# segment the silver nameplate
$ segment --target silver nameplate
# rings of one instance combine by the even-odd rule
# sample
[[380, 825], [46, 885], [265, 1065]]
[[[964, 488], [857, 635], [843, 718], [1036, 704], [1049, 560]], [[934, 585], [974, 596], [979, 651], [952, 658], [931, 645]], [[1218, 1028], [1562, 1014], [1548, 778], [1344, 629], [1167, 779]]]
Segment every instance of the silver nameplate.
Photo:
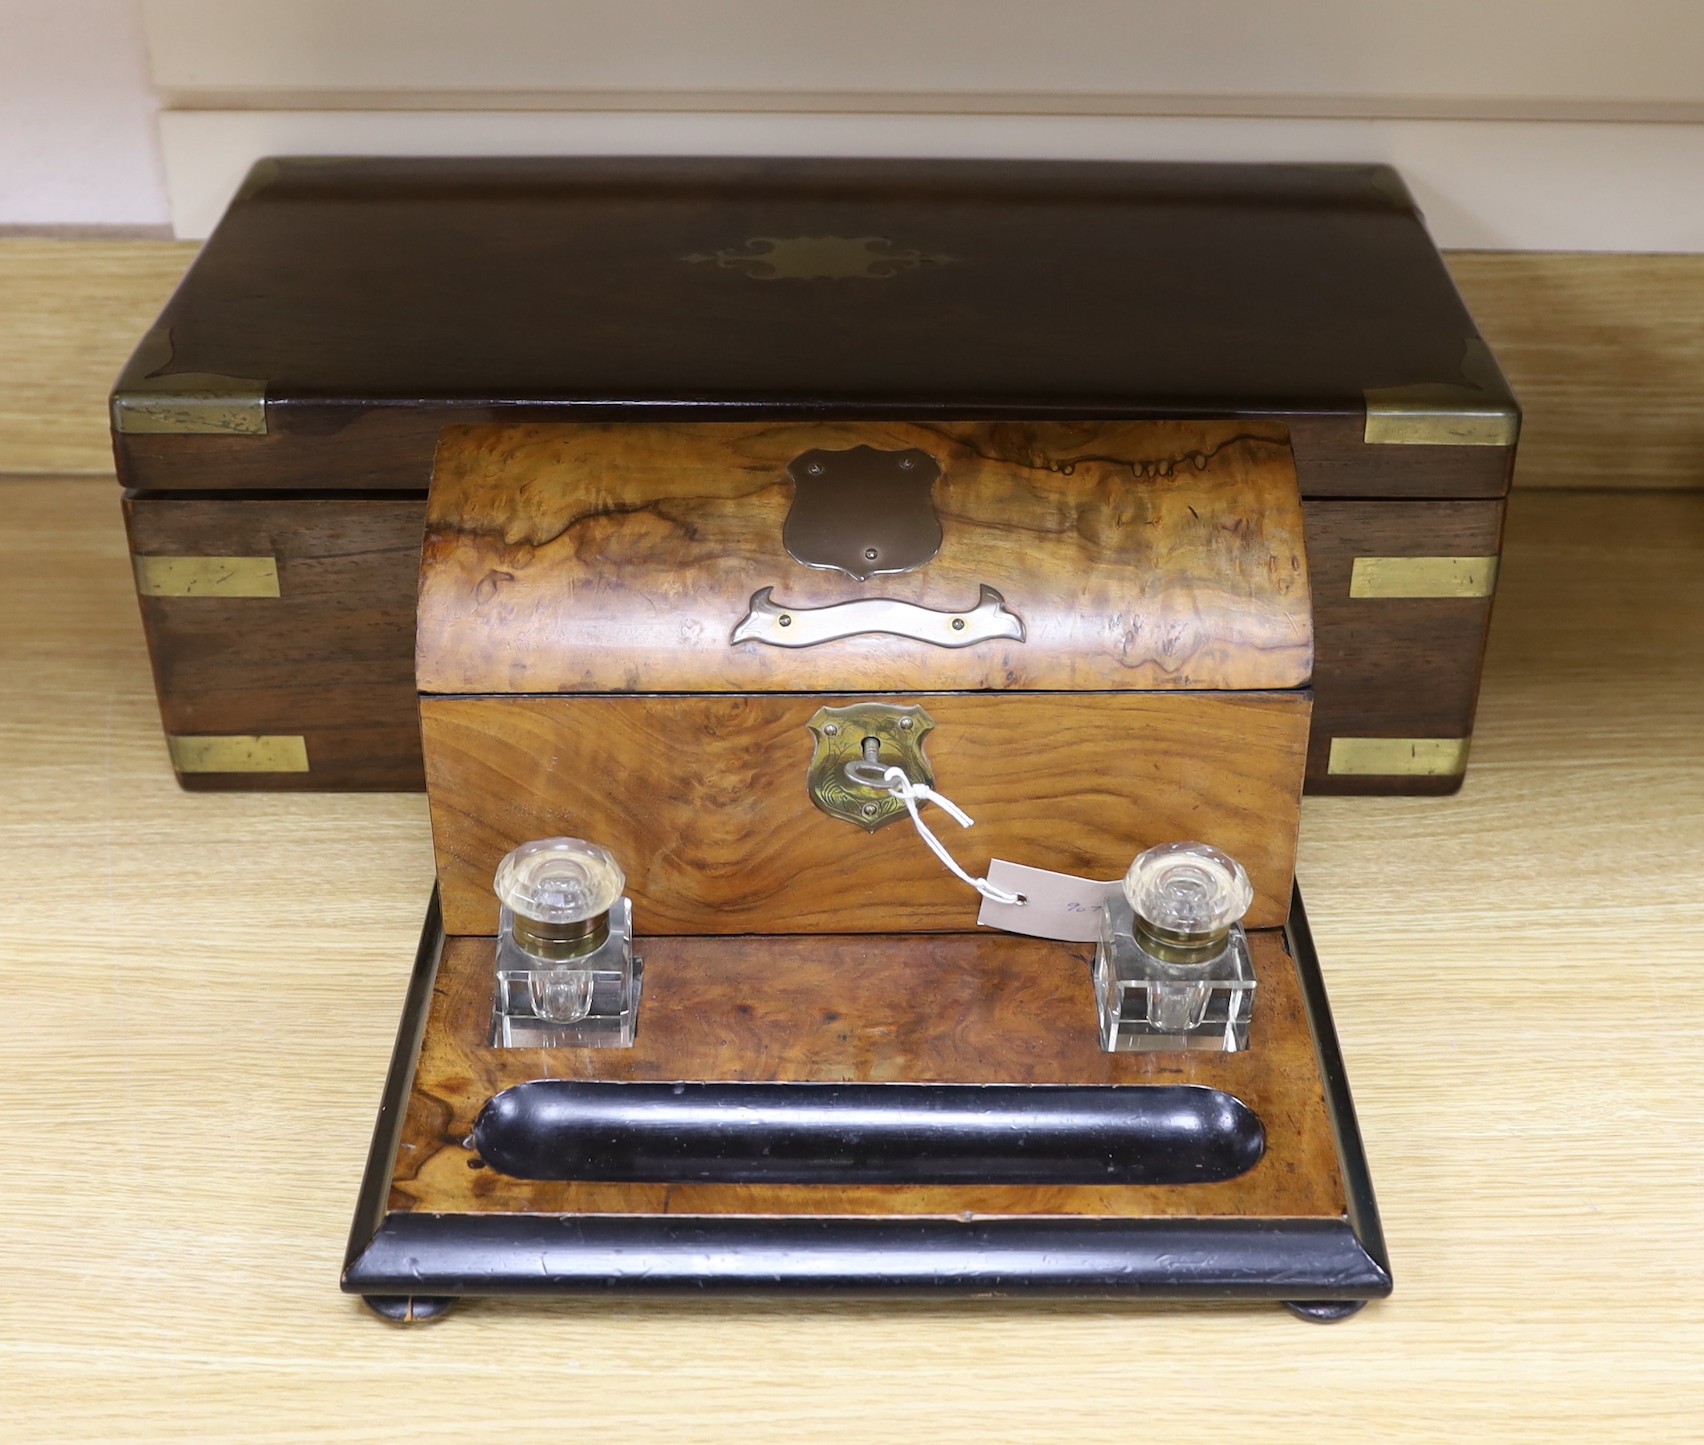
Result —
[[799, 648], [861, 635], [887, 634], [946, 648], [959, 648], [994, 639], [1025, 640], [1024, 626], [1018, 615], [1006, 609], [1001, 593], [984, 583], [977, 606], [964, 612], [943, 612], [895, 599], [865, 598], [814, 608], [787, 608], [772, 599], [773, 588], [763, 588], [752, 597], [749, 612], [732, 631], [731, 644], [752, 641], [780, 647]]

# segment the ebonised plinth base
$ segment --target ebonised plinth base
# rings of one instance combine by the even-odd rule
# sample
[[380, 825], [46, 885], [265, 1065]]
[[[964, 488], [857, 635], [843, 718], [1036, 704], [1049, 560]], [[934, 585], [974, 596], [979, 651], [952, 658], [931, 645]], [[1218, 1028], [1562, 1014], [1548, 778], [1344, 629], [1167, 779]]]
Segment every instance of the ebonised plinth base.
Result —
[[[816, 957], [808, 940], [655, 940], [638, 1040], [631, 1050], [493, 1052], [483, 1040], [489, 1000], [479, 940], [443, 939], [435, 902], [427, 915], [341, 1281], [385, 1319], [407, 1323], [441, 1316], [458, 1296], [1030, 1297], [1275, 1302], [1316, 1323], [1342, 1319], [1392, 1290], [1382, 1233], [1322, 979], [1299, 895], [1283, 935], [1263, 939], [1265, 1032], [1245, 1054], [1138, 1059], [1098, 1053], [1087, 959], [1005, 935], [873, 939], [855, 946], [862, 973]], [[890, 1025], [911, 1003], [879, 983], [894, 963], [915, 961], [918, 998], [964, 988], [948, 1055]], [[1006, 1011], [1016, 990], [1033, 1033], [1013, 1063], [1007, 1013], [993, 1030], [975, 1000], [992, 991]], [[1015, 1140], [1008, 1160], [987, 1120], [963, 1102], [978, 1080]], [[695, 1003], [707, 977], [731, 989], [725, 1018]], [[956, 1143], [933, 1135], [962, 1115], [970, 1132]], [[809, 1004], [784, 1015], [785, 977]], [[717, 1130], [752, 1131], [717, 1147]], [[481, 1113], [508, 1090], [506, 1112]], [[723, 1053], [694, 1053], [708, 1036]]]

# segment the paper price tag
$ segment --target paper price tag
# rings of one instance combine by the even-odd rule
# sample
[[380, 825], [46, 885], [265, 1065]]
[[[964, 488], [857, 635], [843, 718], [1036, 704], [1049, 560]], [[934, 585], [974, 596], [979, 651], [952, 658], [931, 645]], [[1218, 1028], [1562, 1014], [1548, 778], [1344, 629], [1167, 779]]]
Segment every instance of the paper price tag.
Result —
[[1021, 895], [1026, 901], [1012, 906], [984, 898], [977, 920], [978, 924], [1027, 935], [1064, 941], [1087, 942], [1098, 938], [1106, 897], [1120, 882], [1099, 882], [995, 859], [990, 863], [986, 880], [998, 889]]

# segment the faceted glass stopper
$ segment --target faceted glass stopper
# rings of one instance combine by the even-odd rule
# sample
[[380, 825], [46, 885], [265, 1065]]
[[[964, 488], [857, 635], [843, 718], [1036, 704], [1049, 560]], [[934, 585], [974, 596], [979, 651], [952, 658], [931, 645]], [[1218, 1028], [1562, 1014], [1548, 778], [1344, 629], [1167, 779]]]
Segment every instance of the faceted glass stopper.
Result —
[[624, 873], [610, 851], [579, 838], [561, 837], [531, 841], [513, 850], [501, 861], [493, 883], [499, 900], [517, 916], [544, 925], [569, 925], [593, 920], [608, 913], [622, 895], [625, 884]]
[[1233, 858], [1216, 848], [1197, 842], [1178, 842], [1149, 849], [1134, 860], [1123, 881], [1122, 890], [1140, 926], [1162, 938], [1182, 943], [1207, 942], [1222, 938], [1245, 914], [1253, 902], [1253, 889], [1245, 870]]

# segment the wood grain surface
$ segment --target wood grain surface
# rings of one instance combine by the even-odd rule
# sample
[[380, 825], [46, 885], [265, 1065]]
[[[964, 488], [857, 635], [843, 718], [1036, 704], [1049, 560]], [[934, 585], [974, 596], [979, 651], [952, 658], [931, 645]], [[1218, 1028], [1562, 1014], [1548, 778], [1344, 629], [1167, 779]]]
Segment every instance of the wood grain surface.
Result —
[[1451, 273], [1522, 403], [1524, 417], [1515, 477], [1517, 485], [1600, 489], [1630, 487], [1697, 488], [1704, 485], [1704, 254], [1630, 254], [1459, 252], [1447, 256]]
[[[1338, 500], [1314, 503], [1305, 509], [1318, 663], [1308, 761], [1308, 789], [1313, 792], [1366, 794], [1391, 792], [1391, 778], [1332, 775], [1327, 767], [1333, 739], [1343, 737], [1459, 738], [1472, 736], [1485, 645], [1495, 598], [1351, 598], [1349, 585], [1357, 557], [1486, 557], [1500, 553], [1504, 503], [1461, 499], [1427, 502]], [[1460, 776], [1403, 778], [1403, 791], [1450, 793], [1462, 784]]]
[[[816, 740], [807, 725], [819, 708], [867, 700], [862, 696], [759, 694], [747, 696], [422, 698], [422, 730], [447, 934], [495, 934], [498, 914], [491, 881], [504, 854], [522, 842], [558, 835], [587, 837], [610, 848], [626, 871], [638, 931], [656, 934], [960, 931], [974, 924], [978, 896], [941, 866], [903, 815], [872, 833], [817, 809], [806, 786]], [[935, 723], [922, 742], [938, 787], [976, 821], [965, 831], [931, 807], [928, 819], [961, 863], [981, 877], [992, 857], [1096, 879], [1120, 878], [1138, 851], [1162, 843], [1196, 838], [1222, 848], [1243, 863], [1256, 890], [1250, 927], [1279, 927], [1288, 911], [1308, 728], [1307, 694], [1150, 693], [907, 694]]]
[[176, 499], [126, 498], [125, 517], [134, 556], [233, 556], [273, 558], [278, 578], [278, 597], [145, 596], [138, 599], [152, 659], [164, 730], [175, 735], [282, 735], [303, 737], [310, 767], [302, 773], [183, 774], [185, 786], [278, 789], [397, 789], [418, 786], [421, 766], [417, 700], [411, 663], [421, 521], [419, 501], [393, 498]]
[[[195, 554], [260, 549], [277, 555], [284, 570], [283, 606], [220, 603], [196, 598], [146, 600], [141, 605], [151, 640], [163, 717], [177, 729], [215, 734], [304, 735], [311, 765], [306, 774], [198, 774], [192, 785], [211, 788], [422, 787], [417, 698], [412, 680], [413, 614], [424, 498], [343, 498], [335, 495], [240, 500], [137, 497], [129, 503], [134, 544], [140, 551]], [[1483, 599], [1349, 598], [1353, 562], [1359, 556], [1484, 556], [1497, 551], [1504, 504], [1485, 500], [1408, 501], [1311, 498], [1303, 504], [1315, 633], [1314, 723], [1306, 783], [1311, 792], [1452, 791], [1456, 778], [1334, 777], [1326, 771], [1331, 738], [1374, 736], [1461, 737], [1471, 732], [1477, 673], [1492, 604]]]
[[[1704, 1127], [1704, 887], [1704, 497], [1525, 493], [1514, 498], [1469, 781], [1456, 798], [1310, 798], [1305, 805], [1301, 871], [1393, 1256], [1395, 1296], [1328, 1330], [1300, 1324], [1276, 1308], [1012, 1304], [490, 1302], [464, 1307], [437, 1326], [398, 1333], [337, 1292], [338, 1271], [434, 864], [420, 795], [182, 794], [174, 783], [160, 735], [115, 488], [110, 479], [0, 482], [0, 993], [0, 1101], [13, 1128], [0, 1187], [0, 1418], [11, 1441], [510, 1441], [578, 1434], [633, 1440], [825, 1442], [919, 1436], [942, 1442], [1127, 1441], [1134, 1427], [1167, 1440], [1695, 1440], [1704, 1410], [1704, 1192], [1695, 1142]], [[95, 926], [102, 940], [97, 988], [79, 994], [65, 948]], [[1624, 911], [1635, 896], [1648, 923], [1630, 954]]]
[[[1271, 423], [935, 423], [860, 422], [537, 425], [446, 429], [435, 460], [422, 563], [416, 672], [421, 693], [1050, 689], [1271, 689], [1306, 685], [1314, 658], [1300, 502], [1284, 429]], [[796, 561], [782, 544], [790, 509], [803, 504], [788, 465], [808, 452], [833, 457], [857, 447], [920, 453], [940, 469], [930, 501], [945, 536], [932, 560], [909, 571], [865, 580]], [[970, 610], [984, 585], [998, 589], [1025, 635], [950, 648], [882, 632], [797, 648], [730, 639], [761, 588], [793, 612], [882, 597], [950, 614]], [[856, 533], [861, 494], [849, 485], [827, 504]]]
[[199, 248], [192, 243], [156, 240], [0, 235], [0, 471], [111, 475], [113, 456], [107, 413], [107, 392], [142, 334], [151, 325]]
[[[1257, 989], [1248, 1050], [1231, 1055], [1107, 1053], [1101, 1050], [1089, 960], [1094, 949], [986, 932], [937, 938], [707, 939], [639, 938], [634, 946], [645, 962], [639, 1031], [632, 1049], [503, 1050], [490, 1048], [495, 940], [459, 937], [446, 942], [393, 1180], [390, 1208], [398, 1211], [724, 1214], [1210, 1216], [1343, 1217], [1345, 1196], [1297, 976], [1277, 930], [1250, 934]], [[515, 1180], [485, 1166], [465, 1143], [486, 1100], [513, 1084], [549, 1077], [574, 1079], [1063, 1084], [1196, 1084], [1227, 1091], [1256, 1111], [1266, 1128], [1266, 1154], [1236, 1181], [1178, 1186], [996, 1186], [592, 1184]]]
[[[1447, 265], [1526, 409], [1516, 484], [1541, 487], [1698, 487], [1704, 479], [1704, 256], [1446, 252]], [[112, 464], [104, 401], [114, 377], [195, 254], [194, 243], [128, 239], [0, 237], [0, 470], [105, 474]], [[422, 487], [432, 439], [409, 427], [403, 413], [391, 425], [375, 414], [331, 436], [290, 438], [297, 471], [350, 487]], [[266, 485], [278, 439], [137, 437], [130, 444], [150, 485], [223, 489]]]
[[[1704, 476], [1704, 256], [1457, 251], [1445, 254], [1448, 267], [1525, 408], [1517, 486], [1698, 488]], [[197, 251], [193, 243], [128, 239], [0, 237], [0, 470], [106, 474], [112, 464], [104, 401], [113, 379]], [[222, 489], [265, 485], [278, 470], [277, 441], [289, 442], [296, 471], [351, 488], [423, 486], [432, 441], [400, 414], [389, 423], [375, 414], [329, 436], [291, 438], [133, 437], [137, 473], [151, 485]]]

